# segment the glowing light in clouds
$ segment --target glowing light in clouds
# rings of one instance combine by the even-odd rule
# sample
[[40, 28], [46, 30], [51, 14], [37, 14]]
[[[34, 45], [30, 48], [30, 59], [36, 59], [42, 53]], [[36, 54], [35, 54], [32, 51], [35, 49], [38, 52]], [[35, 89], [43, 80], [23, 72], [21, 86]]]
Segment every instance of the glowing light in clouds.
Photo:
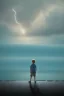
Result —
[[21, 33], [22, 31], [23, 36], [26, 32], [26, 31], [22, 26], [17, 20], [16, 15], [17, 14], [15, 10], [13, 8], [12, 10], [14, 13], [14, 17], [16, 24], [18, 24], [20, 29], [19, 29]]

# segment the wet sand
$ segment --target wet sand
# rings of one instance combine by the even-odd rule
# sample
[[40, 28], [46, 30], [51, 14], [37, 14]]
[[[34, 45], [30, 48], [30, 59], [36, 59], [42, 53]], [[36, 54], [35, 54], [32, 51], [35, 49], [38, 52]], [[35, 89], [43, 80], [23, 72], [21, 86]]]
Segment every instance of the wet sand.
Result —
[[48, 96], [49, 95], [50, 96], [59, 94], [61, 96], [63, 93], [64, 95], [64, 80], [58, 81], [60, 80], [54, 80], [56, 81], [52, 80], [40, 80], [42, 81], [38, 80], [37, 80], [35, 84], [33, 80], [30, 84], [29, 81], [10, 81], [6, 80], [8, 81], [0, 81], [0, 94], [5, 95], [9, 95], [10, 96], [16, 94], [14, 95], [23, 96], [21, 95], [26, 96]]

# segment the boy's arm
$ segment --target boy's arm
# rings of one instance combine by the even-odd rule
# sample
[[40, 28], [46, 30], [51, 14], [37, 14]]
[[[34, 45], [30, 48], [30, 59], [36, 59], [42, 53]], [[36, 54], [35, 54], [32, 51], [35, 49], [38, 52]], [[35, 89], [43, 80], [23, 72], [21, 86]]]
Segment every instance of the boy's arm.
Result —
[[37, 72], [37, 68], [35, 64], [35, 68]]
[[37, 72], [37, 68], [36, 66], [36, 70]]

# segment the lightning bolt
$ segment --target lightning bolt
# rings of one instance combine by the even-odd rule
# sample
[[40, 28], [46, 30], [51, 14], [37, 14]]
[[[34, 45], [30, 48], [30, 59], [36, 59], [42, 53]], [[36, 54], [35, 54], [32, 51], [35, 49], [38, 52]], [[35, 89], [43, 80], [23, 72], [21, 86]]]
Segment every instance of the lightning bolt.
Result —
[[23, 33], [21, 34], [25, 34], [26, 31], [18, 21], [16, 15], [17, 17], [17, 13], [12, 7], [12, 12], [13, 10], [14, 14], [15, 23], [19, 25], [20, 27], [20, 31]]
[[14, 17], [16, 24], [22, 25], [17, 21], [16, 14], [17, 16], [17, 14], [15, 10], [13, 8], [12, 10], [14, 13]]

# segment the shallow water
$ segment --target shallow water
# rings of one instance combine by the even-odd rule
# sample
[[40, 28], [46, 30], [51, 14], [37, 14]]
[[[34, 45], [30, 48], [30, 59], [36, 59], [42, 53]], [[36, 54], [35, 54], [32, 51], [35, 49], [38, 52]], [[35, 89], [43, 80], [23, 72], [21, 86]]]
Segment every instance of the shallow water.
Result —
[[30, 75], [29, 70], [31, 69], [29, 69], [31, 64], [31, 60], [34, 58], [36, 61], [37, 70], [36, 79], [39, 80], [64, 80], [64, 46], [42, 46], [30, 45], [32, 46], [28, 45], [29, 46], [25, 45], [0, 45], [0, 80], [29, 80]]

